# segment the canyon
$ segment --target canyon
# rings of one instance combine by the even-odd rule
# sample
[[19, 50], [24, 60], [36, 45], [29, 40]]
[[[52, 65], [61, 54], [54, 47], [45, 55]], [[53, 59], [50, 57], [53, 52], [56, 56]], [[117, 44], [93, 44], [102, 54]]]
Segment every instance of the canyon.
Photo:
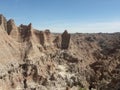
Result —
[[120, 34], [119, 32], [113, 33], [70, 33], [66, 30], [62, 33], [51, 33], [49, 29], [48, 29], [41, 31], [33, 28], [31, 23], [28, 25], [24, 25], [22, 24], [19, 26], [16, 25], [13, 19], [8, 20], [2, 15], [0, 15], [0, 90], [120, 90]]

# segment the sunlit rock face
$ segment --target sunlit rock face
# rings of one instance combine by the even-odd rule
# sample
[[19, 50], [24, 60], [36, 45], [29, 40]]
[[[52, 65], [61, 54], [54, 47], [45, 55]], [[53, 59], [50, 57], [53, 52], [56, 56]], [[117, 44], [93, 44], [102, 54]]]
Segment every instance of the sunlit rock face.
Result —
[[5, 17], [1, 14], [0, 15], [0, 25], [3, 30], [7, 30], [7, 21]]
[[120, 33], [115, 33], [109, 34], [105, 33], [91, 34], [83, 34], [79, 33], [71, 34], [66, 30], [61, 34], [55, 33], [51, 33], [48, 29], [41, 31], [33, 28], [31, 23], [27, 25], [25, 25], [21, 24], [20, 26], [16, 26], [16, 25], [13, 19], [11, 19], [7, 21], [5, 17], [2, 15], [0, 15], [0, 90], [83, 90], [81, 89], [90, 90], [119, 90], [120, 88]]

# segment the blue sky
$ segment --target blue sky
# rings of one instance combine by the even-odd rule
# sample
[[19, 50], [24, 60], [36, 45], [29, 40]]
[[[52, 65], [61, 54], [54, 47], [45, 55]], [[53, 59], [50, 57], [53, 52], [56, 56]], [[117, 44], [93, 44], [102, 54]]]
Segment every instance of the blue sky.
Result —
[[0, 13], [4, 15], [7, 19], [13, 18], [15, 21], [17, 25], [24, 24], [30, 24], [28, 23], [32, 22], [34, 28], [42, 30], [46, 29], [50, 29], [53, 32], [62, 32], [66, 29], [70, 32], [74, 33], [77, 32], [93, 33], [96, 32], [120, 32], [120, 0], [1, 0], [0, 3]]

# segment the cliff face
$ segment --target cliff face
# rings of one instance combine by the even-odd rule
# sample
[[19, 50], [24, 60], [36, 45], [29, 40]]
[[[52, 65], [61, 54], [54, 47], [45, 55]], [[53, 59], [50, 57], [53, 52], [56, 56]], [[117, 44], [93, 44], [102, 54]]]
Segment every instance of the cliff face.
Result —
[[120, 88], [120, 33], [106, 34], [99, 33], [97, 34], [83, 34], [79, 33], [73, 34], [69, 34], [66, 30], [62, 34], [58, 34], [52, 33], [49, 30], [41, 31], [34, 29], [33, 28], [31, 23], [28, 25], [23, 25], [21, 24], [18, 28], [15, 24], [14, 20], [11, 19], [7, 21], [3, 15], [0, 15], [0, 90], [79, 90], [82, 88], [89, 90], [93, 89], [96, 90], [119, 90]]

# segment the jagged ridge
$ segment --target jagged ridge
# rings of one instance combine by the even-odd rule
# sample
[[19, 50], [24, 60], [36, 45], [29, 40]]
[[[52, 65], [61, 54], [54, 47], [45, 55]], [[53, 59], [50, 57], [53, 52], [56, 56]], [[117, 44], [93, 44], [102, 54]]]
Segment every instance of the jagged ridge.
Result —
[[33, 28], [31, 23], [28, 25], [24, 25], [16, 26], [14, 21], [15, 20], [11, 19], [7, 21], [3, 15], [0, 15], [0, 89], [3, 90], [59, 90], [78, 90], [81, 88], [85, 88], [89, 90], [93, 89], [100, 90], [119, 90], [120, 88], [120, 66], [119, 68], [120, 62], [120, 33], [106, 34], [101, 33], [95, 34], [83, 34], [79, 33], [73, 34], [69, 34], [66, 29], [63, 33], [64, 34], [59, 34], [51, 33], [50, 30], [40, 31]]

